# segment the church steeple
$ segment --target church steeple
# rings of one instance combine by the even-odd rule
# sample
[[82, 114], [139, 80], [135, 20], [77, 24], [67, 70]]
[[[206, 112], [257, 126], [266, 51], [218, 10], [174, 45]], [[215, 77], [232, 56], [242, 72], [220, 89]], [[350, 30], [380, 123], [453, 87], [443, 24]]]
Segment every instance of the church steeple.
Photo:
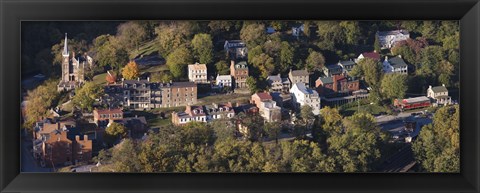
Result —
[[64, 57], [67, 56], [69, 56], [69, 53], [67, 43], [67, 33], [65, 33], [64, 47], [63, 52], [64, 53], [62, 53]]

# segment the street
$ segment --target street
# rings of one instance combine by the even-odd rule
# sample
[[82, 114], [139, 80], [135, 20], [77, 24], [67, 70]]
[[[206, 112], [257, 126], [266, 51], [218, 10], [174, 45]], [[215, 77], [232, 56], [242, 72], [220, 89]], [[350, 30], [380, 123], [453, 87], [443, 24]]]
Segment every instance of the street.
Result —
[[39, 165], [34, 159], [32, 153], [32, 144], [31, 140], [22, 140], [21, 147], [21, 172], [50, 172], [54, 171], [50, 168], [44, 168]]

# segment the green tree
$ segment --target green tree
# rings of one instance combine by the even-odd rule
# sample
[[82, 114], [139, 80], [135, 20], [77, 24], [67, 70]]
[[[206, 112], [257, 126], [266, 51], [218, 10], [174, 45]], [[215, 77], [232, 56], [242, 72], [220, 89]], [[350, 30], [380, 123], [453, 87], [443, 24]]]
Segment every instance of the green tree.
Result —
[[381, 84], [381, 89], [384, 95], [385, 96], [391, 99], [403, 99], [408, 88], [407, 81], [407, 75], [395, 73], [392, 73], [384, 75]]
[[350, 45], [357, 45], [361, 37], [361, 30], [358, 21], [341, 21], [339, 24], [342, 28], [346, 38], [346, 43]]
[[293, 64], [294, 60], [294, 49], [287, 41], [283, 41], [282, 43], [281, 41], [280, 56], [280, 66], [281, 72], [285, 72], [288, 71]]
[[154, 82], [169, 82], [173, 80], [173, 75], [167, 70], [163, 71], [160, 71], [152, 73], [151, 77], [151, 81]]
[[216, 63], [215, 64], [216, 69], [218, 74], [221, 75], [226, 75], [230, 74], [230, 69], [226, 61], [222, 60], [221, 60]]
[[460, 114], [458, 105], [446, 106], [439, 109], [436, 112], [433, 119], [433, 123], [425, 126], [421, 130], [417, 140], [413, 142], [412, 148], [416, 159], [427, 172], [460, 172], [460, 145], [459, 141], [460, 139], [459, 135], [460, 131], [459, 126], [459, 120]]
[[307, 66], [307, 70], [310, 72], [313, 72], [318, 70], [322, 70], [322, 69], [325, 65], [325, 57], [319, 52], [314, 51], [310, 51], [310, 53], [305, 62], [306, 62]]
[[269, 139], [274, 139], [276, 144], [278, 144], [278, 139], [281, 132], [281, 125], [277, 122], [267, 122], [264, 127], [264, 131]]
[[451, 77], [453, 76], [454, 70], [454, 66], [449, 62], [445, 60], [443, 60], [438, 63], [437, 64], [436, 70], [437, 70], [436, 74], [438, 75], [438, 80], [440, 84], [445, 84], [446, 86], [450, 86], [451, 84]]
[[167, 65], [174, 78], [177, 79], [182, 77], [185, 75], [186, 67], [187, 65], [192, 63], [193, 59], [188, 48], [184, 47], [181, 47], [176, 49], [171, 53], [169, 54], [166, 60]]
[[125, 126], [119, 123], [113, 122], [111, 122], [109, 126], [105, 129], [105, 133], [108, 135], [112, 136], [116, 138], [120, 137], [122, 138], [126, 137], [127, 133], [127, 130]]
[[273, 58], [272, 58], [268, 55], [263, 53], [253, 58], [251, 62], [252, 62], [253, 66], [257, 68], [260, 71], [262, 78], [266, 78], [268, 75], [272, 74], [275, 70], [275, 66]]
[[85, 82], [85, 84], [80, 88], [76, 89], [75, 94], [75, 95], [72, 100], [73, 104], [83, 110], [88, 110], [86, 111], [91, 112], [93, 109], [93, 104], [96, 102], [94, 101], [102, 96], [103, 96], [104, 92], [103, 88], [99, 85], [94, 84], [96, 83], [90, 82]]
[[338, 109], [337, 108], [333, 108], [326, 106], [320, 110], [320, 115], [322, 125], [321, 125], [323, 130], [327, 136], [334, 135], [339, 135], [342, 131], [342, 121], [343, 117], [340, 114]]
[[114, 172], [140, 172], [144, 170], [144, 168], [139, 159], [137, 155], [138, 149], [138, 145], [133, 141], [129, 139], [127, 139], [121, 143], [118, 148], [113, 148], [112, 155], [112, 160], [115, 160], [114, 165], [113, 163]]
[[265, 25], [264, 24], [253, 22], [255, 23], [244, 23], [244, 24], [240, 32], [240, 38], [246, 43], [248, 48], [253, 48], [258, 45], [263, 45], [266, 39]]
[[380, 41], [377, 35], [375, 35], [374, 46], [374, 50], [378, 52], [379, 54], [381, 50], [381, 46]]
[[202, 34], [196, 34], [191, 42], [193, 50], [196, 55], [197, 60], [201, 63], [206, 64], [208, 64], [212, 62], [213, 58], [213, 45], [211, 36], [209, 34], [205, 34], [201, 33]]

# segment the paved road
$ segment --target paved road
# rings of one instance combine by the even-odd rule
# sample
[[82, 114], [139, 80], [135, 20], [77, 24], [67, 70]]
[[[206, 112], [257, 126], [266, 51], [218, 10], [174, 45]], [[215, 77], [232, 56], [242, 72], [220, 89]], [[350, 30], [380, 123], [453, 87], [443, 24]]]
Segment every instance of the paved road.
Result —
[[415, 117], [411, 116], [411, 112], [412, 113], [423, 111], [421, 110], [417, 110], [419, 111], [407, 112], [408, 113], [402, 112], [397, 115], [398, 116], [389, 115], [385, 115], [377, 116], [376, 119], [377, 124], [381, 127], [382, 130], [387, 131], [394, 133], [398, 133], [404, 129], [404, 124], [403, 120], [410, 117], [411, 119], [412, 117], [420, 124], [417, 124], [417, 126], [426, 124], [431, 123], [431, 119], [427, 118]]
[[32, 142], [29, 140], [22, 140], [21, 155], [21, 172], [52, 172], [52, 168], [42, 168], [34, 159], [31, 151], [32, 149]]

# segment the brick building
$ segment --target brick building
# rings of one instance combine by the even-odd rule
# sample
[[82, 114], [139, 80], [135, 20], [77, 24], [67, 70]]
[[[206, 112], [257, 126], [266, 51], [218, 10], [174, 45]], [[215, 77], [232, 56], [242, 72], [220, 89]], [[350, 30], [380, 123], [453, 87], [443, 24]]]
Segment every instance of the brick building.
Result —
[[235, 88], [247, 88], [246, 80], [249, 75], [249, 71], [248, 66], [246, 61], [242, 61], [236, 62], [233, 60], [231, 60], [230, 71], [230, 75], [233, 76], [234, 80], [234, 82], [233, 84]]

